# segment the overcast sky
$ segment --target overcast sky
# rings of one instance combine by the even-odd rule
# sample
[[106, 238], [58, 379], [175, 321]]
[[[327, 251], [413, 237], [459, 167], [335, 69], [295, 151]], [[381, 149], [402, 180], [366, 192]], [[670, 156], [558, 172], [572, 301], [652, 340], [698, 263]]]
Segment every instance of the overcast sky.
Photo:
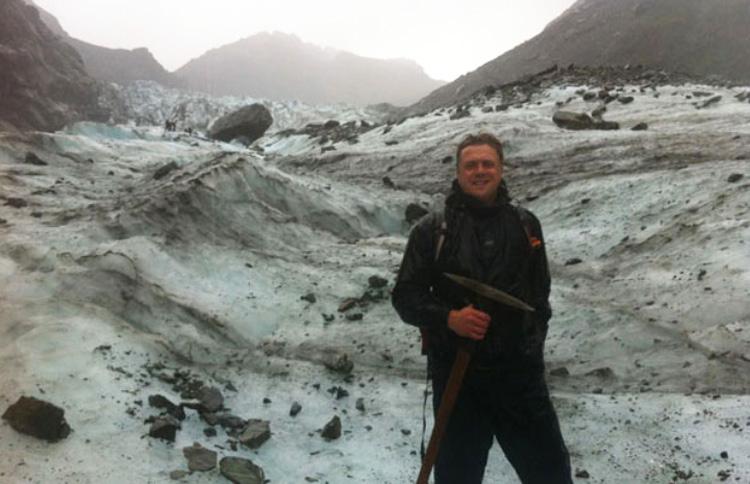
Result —
[[275, 0], [269, 1], [221, 0], [35, 0], [37, 4], [56, 16], [66, 31], [72, 36], [94, 44], [116, 48], [147, 47], [161, 64], [171, 71], [210, 50], [262, 31], [277, 31], [296, 34], [304, 41], [369, 57], [384, 58], [409, 58], [420, 64], [430, 77], [449, 81], [482, 65], [540, 32], [544, 26], [573, 4], [575, 0], [527, 0], [520, 2], [505, 0], [316, 0]]

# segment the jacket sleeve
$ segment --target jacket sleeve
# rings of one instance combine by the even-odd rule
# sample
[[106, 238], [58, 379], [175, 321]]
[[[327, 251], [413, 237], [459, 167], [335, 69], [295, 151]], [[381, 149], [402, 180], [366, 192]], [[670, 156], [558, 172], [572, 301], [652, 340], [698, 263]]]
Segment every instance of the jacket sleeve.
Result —
[[401, 264], [395, 286], [392, 293], [392, 305], [403, 321], [414, 326], [435, 328], [446, 325], [450, 308], [433, 294], [432, 290], [436, 239], [435, 235], [434, 220], [433, 216], [428, 216], [419, 223], [411, 232]]

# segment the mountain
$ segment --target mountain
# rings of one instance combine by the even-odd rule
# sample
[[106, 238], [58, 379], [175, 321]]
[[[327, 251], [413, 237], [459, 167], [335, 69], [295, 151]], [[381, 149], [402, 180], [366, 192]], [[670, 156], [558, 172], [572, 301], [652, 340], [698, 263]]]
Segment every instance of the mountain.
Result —
[[520, 77], [540, 71], [553, 65], [611, 65], [642, 64], [646, 66], [700, 76], [716, 75], [735, 81], [750, 82], [750, 58], [746, 55], [750, 50], [750, 7], [747, 0], [579, 0], [535, 37], [473, 71], [438, 89], [411, 107], [412, 112], [425, 112], [435, 108], [463, 101], [484, 87], [514, 81]]
[[168, 87], [180, 87], [181, 83], [175, 76], [163, 68], [147, 48], [138, 48], [130, 50], [124, 49], [115, 49], [94, 45], [68, 36], [67, 40], [79, 53], [83, 59], [87, 70], [94, 78], [123, 85], [127, 85], [138, 80], [152, 80]]
[[180, 87], [181, 83], [177, 78], [161, 66], [148, 49], [142, 47], [130, 50], [109, 48], [96, 45], [71, 37], [63, 28], [58, 20], [50, 13], [38, 6], [31, 0], [25, 0], [28, 4], [33, 5], [39, 12], [42, 20], [52, 32], [61, 37], [79, 53], [84, 62], [87, 72], [96, 79], [107, 82], [114, 82], [121, 85], [127, 85], [138, 80], [152, 80], [168, 87]]
[[407, 59], [385, 60], [362, 57], [350, 53], [322, 48], [302, 41], [296, 36], [275, 32], [257, 34], [228, 45], [209, 51], [200, 57], [192, 60], [175, 72], [191, 88], [218, 95], [247, 95], [275, 100], [294, 99], [313, 104], [344, 102], [359, 105], [387, 102], [398, 105], [408, 105], [443, 84], [428, 77], [419, 65]]
[[97, 104], [99, 90], [96, 81], [87, 74], [80, 56], [73, 48], [64, 42], [43, 23], [37, 10], [18, 0], [3, 0], [0, 4], [0, 94], [0, 129], [6, 129], [9, 125], [22, 130], [28, 129], [53, 131], [59, 129], [69, 122], [80, 119], [104, 117]]

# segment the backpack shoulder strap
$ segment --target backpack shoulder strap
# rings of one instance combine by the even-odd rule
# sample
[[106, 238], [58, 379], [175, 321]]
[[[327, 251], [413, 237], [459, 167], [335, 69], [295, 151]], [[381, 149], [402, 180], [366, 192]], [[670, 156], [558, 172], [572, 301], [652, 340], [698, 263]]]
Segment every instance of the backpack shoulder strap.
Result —
[[512, 206], [518, 215], [522, 223], [524, 230], [526, 233], [529, 244], [532, 249], [537, 249], [543, 244], [536, 228], [533, 217], [530, 212], [522, 207], [515, 205]]
[[447, 232], [447, 222], [443, 211], [441, 211], [436, 214], [435, 224], [437, 232], [436, 234], [437, 238], [436, 248], [434, 258], [435, 263], [439, 259], [445, 240]]

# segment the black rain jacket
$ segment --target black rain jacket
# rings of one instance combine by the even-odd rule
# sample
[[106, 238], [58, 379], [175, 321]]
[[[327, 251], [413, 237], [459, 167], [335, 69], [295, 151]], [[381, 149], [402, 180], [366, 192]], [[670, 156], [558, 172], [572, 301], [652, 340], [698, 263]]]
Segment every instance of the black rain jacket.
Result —
[[[527, 312], [497, 304], [477, 308], [491, 314], [490, 329], [478, 346], [472, 361], [475, 365], [512, 370], [543, 371], [543, 351], [551, 310], [549, 304], [550, 278], [541, 227], [537, 218], [528, 210], [511, 204], [503, 184], [499, 191], [498, 202], [492, 207], [483, 206], [465, 194], [454, 180], [452, 191], [447, 198], [444, 213], [427, 214], [411, 231], [392, 297], [393, 306], [404, 322], [421, 328], [427, 340], [428, 357], [444, 364], [452, 364], [460, 337], [447, 327], [448, 311], [462, 308], [476, 299], [469, 291], [444, 276], [445, 272], [461, 275], [484, 283], [509, 293], [534, 307], [536, 312]], [[443, 219], [447, 224], [444, 241], [437, 262], [435, 257]], [[486, 231], [494, 231], [489, 238], [498, 242], [492, 250], [483, 249], [479, 241], [488, 239]]]

